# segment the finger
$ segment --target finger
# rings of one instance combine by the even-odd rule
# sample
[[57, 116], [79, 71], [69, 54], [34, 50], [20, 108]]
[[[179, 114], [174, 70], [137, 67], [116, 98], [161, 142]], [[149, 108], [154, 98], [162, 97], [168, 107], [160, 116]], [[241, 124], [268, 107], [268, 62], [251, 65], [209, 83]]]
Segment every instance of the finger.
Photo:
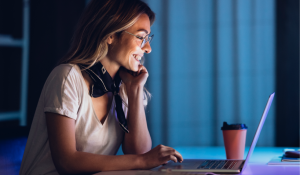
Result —
[[183, 157], [182, 156], [179, 152], [175, 150], [175, 154], [174, 154], [177, 158], [178, 161], [181, 162], [183, 161]]
[[167, 161], [173, 160], [171, 161], [177, 162], [177, 158], [173, 155], [165, 155], [167, 156], [163, 156], [161, 159], [161, 163], [162, 161], [164, 165], [165, 162], [165, 164], [169, 162]]
[[163, 149], [166, 151], [175, 151], [173, 152], [177, 151], [173, 148], [168, 146], [164, 146]]
[[139, 75], [143, 67], [144, 66], [140, 65], [139, 64], [137, 74]]
[[160, 149], [161, 153], [163, 156], [174, 155], [176, 151], [176, 150], [171, 147], [165, 146], [162, 145]]
[[143, 67], [142, 66], [139, 70], [139, 74], [138, 72], [139, 75], [143, 70]]
[[158, 145], [153, 149], [163, 150], [165, 146], [161, 144], [159, 145]]
[[173, 155], [170, 155], [169, 158], [169, 160], [171, 160], [176, 163], [178, 162], [177, 158]]
[[183, 161], [182, 155], [177, 151], [174, 149], [170, 147], [167, 147], [167, 146], [163, 148], [163, 155], [166, 156], [171, 155], [175, 156], [178, 161], [181, 162]]
[[171, 148], [172, 149], [167, 148], [163, 148], [165, 149], [162, 149], [162, 156], [165, 156], [163, 157], [171, 155], [175, 155], [176, 150], [175, 152], [175, 150]]
[[174, 148], [163, 145], [158, 145], [153, 149], [160, 149], [162, 153], [163, 152], [169, 151], [172, 150], [176, 150]]
[[142, 67], [141, 71], [144, 72], [148, 72], [146, 68], [147, 67], [142, 66]]

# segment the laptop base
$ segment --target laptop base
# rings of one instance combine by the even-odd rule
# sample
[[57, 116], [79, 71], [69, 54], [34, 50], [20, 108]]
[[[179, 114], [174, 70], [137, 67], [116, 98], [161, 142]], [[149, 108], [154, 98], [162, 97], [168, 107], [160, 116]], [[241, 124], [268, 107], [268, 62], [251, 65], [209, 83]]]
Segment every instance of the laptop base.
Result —
[[[168, 172], [170, 171], [173, 172], [204, 172], [221, 173], [225, 173], [238, 174], [240, 173], [244, 163], [244, 160], [209, 160], [215, 163], [216, 161], [215, 165], [212, 164], [208, 166], [201, 167], [201, 165], [205, 164], [205, 161], [209, 161], [207, 159], [186, 159], [181, 163], [176, 163], [172, 161], [170, 161], [166, 164], [160, 166], [153, 169], [152, 170]], [[231, 161], [235, 164], [231, 163], [233, 167], [230, 167], [232, 169], [228, 169], [229, 167], [223, 166], [218, 169], [212, 169], [218, 167], [218, 161], [220, 165], [222, 161]]]

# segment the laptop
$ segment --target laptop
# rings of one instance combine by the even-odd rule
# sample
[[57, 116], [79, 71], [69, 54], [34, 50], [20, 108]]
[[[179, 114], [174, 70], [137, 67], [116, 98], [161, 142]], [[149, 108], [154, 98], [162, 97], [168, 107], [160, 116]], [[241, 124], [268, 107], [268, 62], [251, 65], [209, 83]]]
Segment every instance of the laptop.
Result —
[[255, 135], [250, 148], [247, 156], [245, 160], [236, 160], [232, 159], [218, 160], [194, 159], [189, 159], [185, 160], [181, 163], [176, 163], [170, 160], [167, 164], [159, 166], [151, 170], [169, 171], [168, 172], [172, 171], [173, 172], [202, 172], [223, 173], [240, 174], [246, 167], [255, 147], [266, 118], [274, 97], [275, 93], [274, 93], [270, 95], [270, 96], [267, 103], [263, 113], [259, 124]]

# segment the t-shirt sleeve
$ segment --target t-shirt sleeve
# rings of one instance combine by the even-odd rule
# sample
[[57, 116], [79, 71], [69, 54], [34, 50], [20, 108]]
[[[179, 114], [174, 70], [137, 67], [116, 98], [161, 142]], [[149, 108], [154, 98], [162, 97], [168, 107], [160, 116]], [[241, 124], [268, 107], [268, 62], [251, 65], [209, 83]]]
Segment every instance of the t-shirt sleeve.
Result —
[[55, 113], [69, 117], [76, 120], [77, 118], [77, 113], [81, 102], [80, 99], [80, 94], [82, 87], [80, 82], [80, 78], [74, 67], [69, 65], [60, 65], [54, 69], [49, 76], [45, 84], [44, 91], [43, 90], [44, 96], [44, 112], [50, 112]]

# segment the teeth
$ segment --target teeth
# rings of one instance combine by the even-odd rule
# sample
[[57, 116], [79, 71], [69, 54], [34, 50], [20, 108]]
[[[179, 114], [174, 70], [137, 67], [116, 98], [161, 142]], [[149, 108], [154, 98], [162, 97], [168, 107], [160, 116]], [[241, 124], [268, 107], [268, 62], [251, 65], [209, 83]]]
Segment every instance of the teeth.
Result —
[[137, 55], [133, 55], [135, 59], [139, 60], [140, 62], [141, 58], [141, 57]]

